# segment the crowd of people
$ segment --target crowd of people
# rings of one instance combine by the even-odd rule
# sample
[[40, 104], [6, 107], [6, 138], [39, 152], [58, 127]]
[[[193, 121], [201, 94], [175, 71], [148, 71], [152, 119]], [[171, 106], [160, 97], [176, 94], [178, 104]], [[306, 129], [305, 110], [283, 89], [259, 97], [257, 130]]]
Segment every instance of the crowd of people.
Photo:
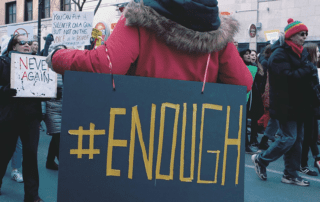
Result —
[[[319, 115], [319, 83], [318, 68], [320, 68], [320, 56], [318, 44], [309, 42], [305, 43], [308, 33], [308, 27], [299, 21], [295, 21], [290, 18], [288, 24], [285, 28], [278, 41], [273, 44], [267, 45], [262, 52], [257, 55], [256, 50], [244, 49], [238, 51], [240, 55], [250, 71], [254, 79], [252, 89], [248, 94], [247, 113], [248, 127], [246, 133], [245, 149], [246, 153], [252, 154], [252, 160], [254, 164], [257, 175], [263, 180], [267, 179], [266, 167], [272, 162], [284, 155], [285, 167], [284, 174], [281, 181], [284, 183], [294, 184], [307, 187], [310, 183], [298, 175], [298, 172], [313, 176], [317, 176], [320, 171], [320, 158], [318, 145], [319, 143], [319, 127], [318, 123]], [[317, 172], [309, 168], [308, 163], [308, 157], [310, 147], [314, 161], [314, 167], [319, 171]], [[258, 134], [263, 134], [259, 143], [258, 141]], [[239, 45], [235, 41], [234, 45]]]
[[[320, 116], [320, 88], [317, 67], [320, 68], [320, 56], [317, 44], [305, 42], [309, 30], [302, 22], [289, 19], [283, 35], [273, 44], [268, 44], [261, 53], [249, 49], [237, 50], [238, 44], [234, 38], [239, 29], [239, 22], [232, 17], [218, 15], [217, 1], [198, 0], [191, 10], [183, 6], [183, 2], [178, 0], [174, 3], [154, 4], [150, 0], [142, 3], [138, 0], [129, 3], [112, 34], [101, 46], [88, 50], [69, 50], [64, 46], [52, 46], [53, 35], [49, 34], [46, 38], [45, 47], [39, 54], [47, 57], [48, 66], [59, 74], [58, 80], [57, 99], [47, 99], [15, 98], [16, 90], [10, 88], [10, 62], [12, 53], [29, 54], [37, 55], [38, 45], [36, 41], [30, 42], [22, 35], [16, 35], [4, 40], [1, 45], [2, 55], [0, 59], [0, 127], [3, 133], [0, 137], [0, 162], [0, 196], [2, 182], [8, 163], [12, 158], [12, 178], [18, 182], [24, 182], [25, 202], [42, 202], [38, 195], [39, 181], [37, 158], [37, 151], [39, 139], [39, 127], [42, 120], [46, 123], [48, 134], [52, 136], [49, 147], [46, 165], [48, 169], [59, 170], [54, 158], [59, 158], [59, 146], [61, 126], [63, 75], [66, 70], [118, 74], [203, 82], [202, 94], [205, 90], [205, 82], [239, 85], [247, 87], [247, 126], [245, 138], [245, 152], [251, 154], [256, 173], [263, 181], [267, 179], [266, 166], [284, 155], [285, 168], [281, 182], [308, 187], [309, 182], [298, 175], [298, 171], [315, 176], [319, 174], [308, 167], [308, 153], [310, 147], [314, 160], [314, 165], [320, 173], [320, 156], [317, 143], [318, 137], [318, 120]], [[183, 10], [179, 15], [171, 10], [172, 5]], [[18, 170], [21, 166], [22, 155], [22, 175]], [[41, 102], [47, 103], [42, 105], [44, 109], [41, 109]], [[262, 135], [261, 142], [258, 134]], [[18, 123], [22, 127], [15, 127]]]

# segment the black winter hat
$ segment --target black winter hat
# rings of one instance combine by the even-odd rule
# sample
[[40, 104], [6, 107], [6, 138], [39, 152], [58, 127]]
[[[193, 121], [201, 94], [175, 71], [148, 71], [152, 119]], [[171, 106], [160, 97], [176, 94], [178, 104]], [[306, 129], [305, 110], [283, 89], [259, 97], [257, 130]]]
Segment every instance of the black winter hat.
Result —
[[201, 32], [205, 32], [217, 30], [220, 26], [220, 22], [218, 4], [218, 0], [133, 0], [137, 2], [143, 1], [143, 4], [152, 8], [161, 15], [190, 29]]

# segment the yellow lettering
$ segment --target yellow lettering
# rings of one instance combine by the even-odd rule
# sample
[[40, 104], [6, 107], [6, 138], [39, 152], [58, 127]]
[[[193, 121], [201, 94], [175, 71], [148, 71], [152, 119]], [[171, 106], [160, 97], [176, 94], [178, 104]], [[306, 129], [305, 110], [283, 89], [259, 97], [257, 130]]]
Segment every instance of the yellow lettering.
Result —
[[[163, 103], [161, 107], [160, 127], [159, 135], [158, 152], [157, 156], [156, 173], [156, 179], [171, 180], [173, 180], [173, 177], [174, 161], [177, 136], [178, 119], [179, 115], [180, 105], [178, 104], [167, 103]], [[168, 107], [176, 110], [175, 115], [174, 125], [173, 132], [172, 148], [171, 153], [170, 167], [170, 171], [169, 175], [164, 175], [160, 174], [160, 170], [162, 153], [163, 141], [164, 129], [165, 117], [165, 113], [166, 107]]]
[[229, 139], [228, 134], [229, 136], [229, 128], [230, 110], [230, 106], [227, 106], [227, 116], [226, 125], [225, 140], [224, 151], [223, 164], [222, 181], [221, 185], [224, 185], [225, 183], [226, 167], [227, 151], [227, 147], [230, 145], [236, 145], [238, 150], [237, 163], [236, 173], [235, 184], [238, 184], [239, 173], [240, 163], [240, 154], [241, 138], [242, 120], [242, 115], [243, 107], [244, 106], [240, 105], [239, 120], [239, 124], [238, 139]]
[[[202, 180], [200, 179], [201, 165], [202, 153], [203, 137], [204, 119], [205, 109], [209, 109], [222, 111], [222, 107], [221, 105], [207, 104], [203, 104], [202, 109], [201, 127], [200, 132], [200, 136], [199, 153], [198, 171], [198, 176], [197, 183], [202, 183], [207, 184], [212, 183], [216, 183], [216, 179], [215, 181]], [[217, 161], [218, 159], [218, 152], [217, 154]], [[216, 171], [217, 173], [217, 169], [216, 167]]]
[[149, 149], [149, 161], [147, 157], [146, 148], [143, 139], [141, 127], [141, 124], [137, 107], [138, 106], [132, 107], [132, 114], [131, 135], [130, 142], [129, 161], [128, 178], [132, 180], [133, 170], [134, 155], [135, 141], [135, 135], [136, 129], [137, 127], [138, 136], [141, 148], [147, 176], [149, 180], [152, 180], [152, 170], [153, 162], [154, 140], [154, 135], [155, 121], [156, 105], [152, 104], [151, 114], [150, 127]]
[[124, 108], [111, 108], [110, 110], [110, 114], [109, 133], [108, 143], [107, 156], [107, 163], [106, 176], [120, 176], [120, 170], [114, 169], [112, 169], [112, 159], [113, 147], [117, 146], [118, 147], [127, 147], [127, 140], [124, 140], [114, 139], [114, 129], [115, 119], [115, 115], [125, 115], [126, 113], [126, 109]]
[[194, 178], [194, 168], [195, 154], [196, 126], [196, 120], [197, 108], [197, 104], [193, 104], [193, 112], [192, 131], [192, 135], [191, 154], [190, 175], [190, 177], [184, 177], [184, 163], [185, 143], [185, 137], [186, 123], [186, 119], [187, 105], [188, 104], [184, 103], [183, 119], [182, 124], [182, 130], [181, 145], [180, 164], [180, 181], [187, 182], [192, 182], [192, 181]]

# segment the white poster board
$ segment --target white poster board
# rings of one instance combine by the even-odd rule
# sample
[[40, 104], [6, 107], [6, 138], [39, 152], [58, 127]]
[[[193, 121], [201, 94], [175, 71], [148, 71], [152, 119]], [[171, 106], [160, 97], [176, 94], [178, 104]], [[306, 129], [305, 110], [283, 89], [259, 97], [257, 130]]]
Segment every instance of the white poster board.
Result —
[[93, 22], [94, 12], [72, 12], [58, 11], [54, 11], [52, 19], [52, 33], [54, 37], [54, 44], [63, 44], [67, 46], [77, 46], [90, 45], [90, 40], [91, 34], [93, 27]]
[[16, 97], [25, 97], [48, 98], [55, 98], [57, 93], [57, 74], [49, 68], [45, 60], [46, 57], [30, 55], [28, 54], [19, 54], [15, 53], [11, 55], [11, 88], [17, 89], [17, 93]]
[[12, 26], [8, 25], [7, 28], [7, 34], [10, 38], [11, 37], [14, 35], [18, 34], [22, 34], [27, 36], [28, 40], [34, 40], [33, 35], [33, 26], [26, 26], [22, 25]]
[[272, 44], [279, 39], [279, 35], [280, 31], [278, 30], [268, 30], [270, 31], [266, 31], [264, 32], [266, 40], [266, 41], [270, 41], [271, 45]]

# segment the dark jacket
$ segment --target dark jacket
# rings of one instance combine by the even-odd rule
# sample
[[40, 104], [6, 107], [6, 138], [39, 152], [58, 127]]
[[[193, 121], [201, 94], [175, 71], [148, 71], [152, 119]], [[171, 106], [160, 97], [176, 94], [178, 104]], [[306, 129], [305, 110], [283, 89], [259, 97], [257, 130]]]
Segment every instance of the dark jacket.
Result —
[[[0, 122], [7, 121], [11, 121], [19, 119], [20, 120], [28, 120], [36, 118], [41, 120], [41, 102], [44, 99], [30, 98], [17, 98], [6, 95], [0, 92]], [[11, 58], [9, 53], [4, 56], [0, 56], [0, 91], [3, 92], [4, 87], [10, 88], [10, 76], [11, 68], [10, 70]], [[8, 50], [10, 45], [12, 46], [9, 41]]]
[[313, 73], [317, 70], [312, 63], [307, 58], [309, 53], [304, 49], [300, 58], [296, 53], [294, 53], [291, 47], [285, 43], [281, 45], [279, 39], [272, 47], [273, 52], [268, 61], [269, 78], [270, 86], [270, 117], [273, 118], [284, 121], [302, 121], [305, 117], [310, 115], [314, 104], [313, 101], [311, 81]]

